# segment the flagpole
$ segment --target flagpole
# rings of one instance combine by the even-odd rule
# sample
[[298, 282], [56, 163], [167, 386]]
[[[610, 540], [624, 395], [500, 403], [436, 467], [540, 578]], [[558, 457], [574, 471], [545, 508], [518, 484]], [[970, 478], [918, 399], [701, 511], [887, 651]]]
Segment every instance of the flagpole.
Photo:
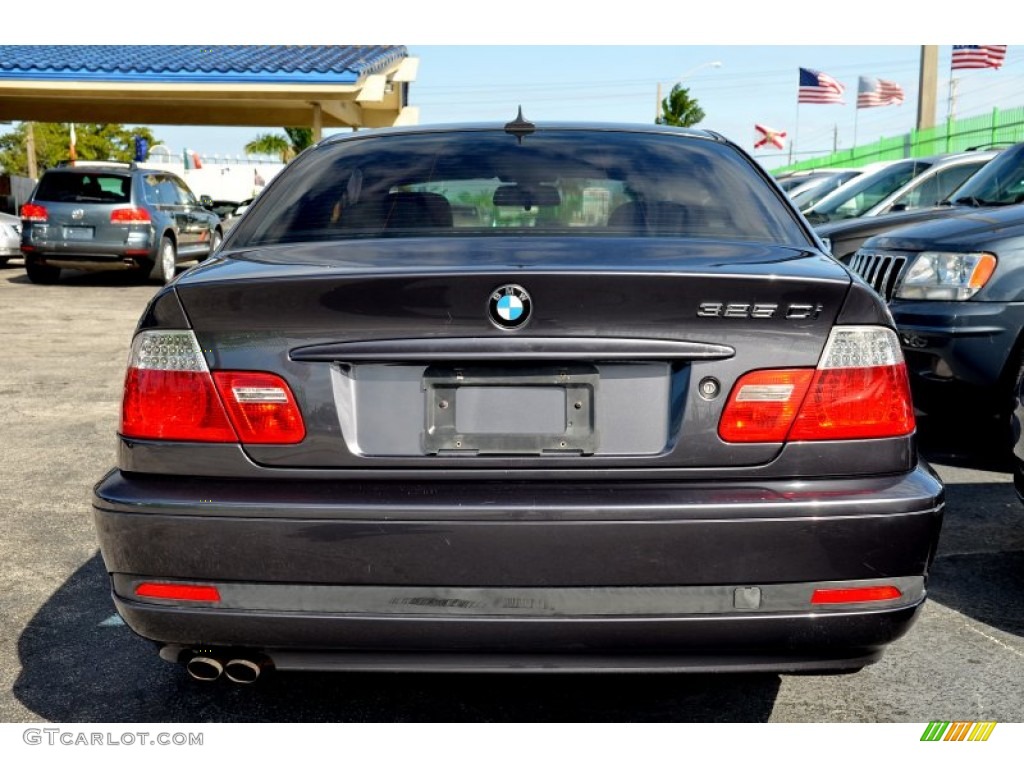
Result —
[[794, 130], [794, 135], [790, 145], [789, 158], [788, 163], [790, 166], [793, 162], [793, 158], [798, 135], [799, 125], [799, 94], [796, 109], [795, 123]]
[[857, 147], [857, 130], [859, 113], [859, 109], [855, 107], [855, 116], [854, 123], [853, 138], [851, 158], [852, 159]]

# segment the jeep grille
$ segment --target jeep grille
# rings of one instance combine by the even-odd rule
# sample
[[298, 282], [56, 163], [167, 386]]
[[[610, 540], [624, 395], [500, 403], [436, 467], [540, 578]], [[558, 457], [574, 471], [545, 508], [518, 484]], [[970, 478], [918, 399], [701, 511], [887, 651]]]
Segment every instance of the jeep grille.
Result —
[[851, 270], [860, 276], [880, 294], [886, 301], [890, 301], [908, 260], [907, 254], [879, 252], [859, 250], [852, 259], [850, 264]]

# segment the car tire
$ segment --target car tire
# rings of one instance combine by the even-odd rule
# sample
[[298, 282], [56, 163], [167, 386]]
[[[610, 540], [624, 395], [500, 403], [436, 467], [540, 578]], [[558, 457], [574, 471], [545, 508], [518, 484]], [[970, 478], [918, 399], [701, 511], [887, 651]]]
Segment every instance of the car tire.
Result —
[[0, 257], [0, 266], [4, 265], [8, 262], [9, 258], [10, 257]]
[[33, 259], [26, 259], [25, 266], [28, 278], [34, 284], [52, 285], [58, 282], [61, 270], [60, 268], [43, 264]]
[[177, 264], [177, 255], [175, 245], [172, 239], [165, 236], [161, 240], [157, 255], [156, 261], [152, 268], [150, 275], [150, 279], [160, 282], [165, 285], [171, 282], [174, 278], [176, 274]]
[[210, 249], [208, 254], [198, 258], [197, 261], [201, 263], [214, 254], [219, 248], [223, 240], [223, 233], [218, 229], [213, 232], [211, 236]]

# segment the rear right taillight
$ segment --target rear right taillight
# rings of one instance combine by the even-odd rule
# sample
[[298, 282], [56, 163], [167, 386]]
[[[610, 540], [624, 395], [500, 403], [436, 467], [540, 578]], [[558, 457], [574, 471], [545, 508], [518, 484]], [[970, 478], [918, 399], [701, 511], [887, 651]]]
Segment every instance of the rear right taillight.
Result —
[[756, 370], [741, 377], [732, 390], [719, 425], [719, 435], [725, 442], [774, 442], [861, 439], [906, 436], [916, 429], [907, 373], [897, 337], [891, 329], [872, 326], [840, 326], [832, 330], [816, 369]]
[[304, 423], [294, 397], [286, 382], [278, 375], [256, 371], [215, 371], [212, 377], [193, 331], [143, 331], [134, 338], [125, 385], [120, 432], [125, 437], [141, 439], [258, 444], [295, 444], [305, 438]]
[[48, 220], [48, 212], [45, 207], [37, 204], [29, 203], [25, 203], [21, 209], [20, 216], [23, 221], [39, 223], [46, 223]]
[[133, 208], [121, 208], [113, 210], [110, 215], [110, 223], [116, 225], [147, 224], [151, 223], [151, 217], [148, 211], [142, 208], [131, 207]]

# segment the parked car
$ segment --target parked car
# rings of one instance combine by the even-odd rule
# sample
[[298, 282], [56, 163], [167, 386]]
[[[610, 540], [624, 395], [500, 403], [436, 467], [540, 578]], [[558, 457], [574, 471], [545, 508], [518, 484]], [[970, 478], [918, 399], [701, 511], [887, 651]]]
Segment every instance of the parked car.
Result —
[[841, 171], [822, 178], [811, 181], [793, 188], [788, 193], [796, 206], [802, 211], [807, 210], [826, 196], [848, 182], [862, 175], [863, 170], [852, 169]]
[[931, 413], [996, 414], [1003, 420], [1015, 405], [1015, 394], [1024, 364], [1024, 207], [1023, 145], [1007, 151], [961, 189], [953, 201], [956, 213], [937, 219], [904, 226], [867, 239], [851, 261], [852, 268], [888, 300], [899, 331], [910, 375], [915, 405]]
[[808, 209], [803, 212], [809, 222], [815, 226], [832, 221], [859, 217], [918, 175], [929, 169], [939, 157], [932, 157], [889, 161], [884, 165], [864, 174], [833, 192]]
[[782, 190], [788, 193], [791, 189], [804, 184], [811, 180], [824, 178], [832, 174], [831, 169], [808, 169], [810, 170], [795, 171], [784, 173], [775, 177], [776, 182]]
[[905, 210], [854, 219], [836, 221], [817, 226], [816, 231], [836, 258], [849, 264], [854, 255], [868, 238], [909, 224], [970, 213], [980, 207], [1003, 205], [1012, 191], [1007, 186], [1013, 187], [1024, 164], [1024, 142], [1003, 151], [995, 158], [987, 162], [963, 183], [937, 204], [930, 207]]
[[952, 154], [939, 158], [925, 171], [915, 177], [864, 213], [865, 218], [893, 212], [928, 208], [934, 206], [952, 194], [964, 183], [998, 155], [1000, 151], [976, 151]]
[[227, 200], [209, 199], [208, 203], [201, 197], [200, 201], [206, 208], [219, 216], [223, 220], [235, 217], [237, 210], [241, 204], [239, 201]]
[[202, 206], [181, 178], [167, 171], [140, 168], [133, 164], [101, 163], [78, 163], [46, 170], [21, 212], [22, 227], [21, 246], [29, 279], [35, 283], [56, 283], [63, 267], [89, 271], [134, 269], [139, 276], [165, 282], [172, 280], [179, 262], [202, 260], [217, 249], [224, 236], [219, 217]]
[[21, 258], [20, 248], [21, 236], [21, 222], [18, 217], [5, 213], [0, 212], [0, 265], [4, 264], [11, 258]]
[[[218, 256], [157, 292], [137, 326], [125, 380], [117, 464], [94, 488], [95, 522], [116, 608], [129, 626], [200, 680], [254, 681], [266, 670], [853, 670], [878, 659], [886, 645], [907, 631], [924, 602], [943, 509], [943, 487], [916, 452], [914, 414], [896, 332], [881, 297], [825, 253], [805, 220], [748, 154], [716, 133], [659, 126], [534, 125], [520, 117], [508, 124], [409, 128], [331, 136], [293, 160], [227, 236]], [[453, 204], [477, 213], [453, 216]]]

